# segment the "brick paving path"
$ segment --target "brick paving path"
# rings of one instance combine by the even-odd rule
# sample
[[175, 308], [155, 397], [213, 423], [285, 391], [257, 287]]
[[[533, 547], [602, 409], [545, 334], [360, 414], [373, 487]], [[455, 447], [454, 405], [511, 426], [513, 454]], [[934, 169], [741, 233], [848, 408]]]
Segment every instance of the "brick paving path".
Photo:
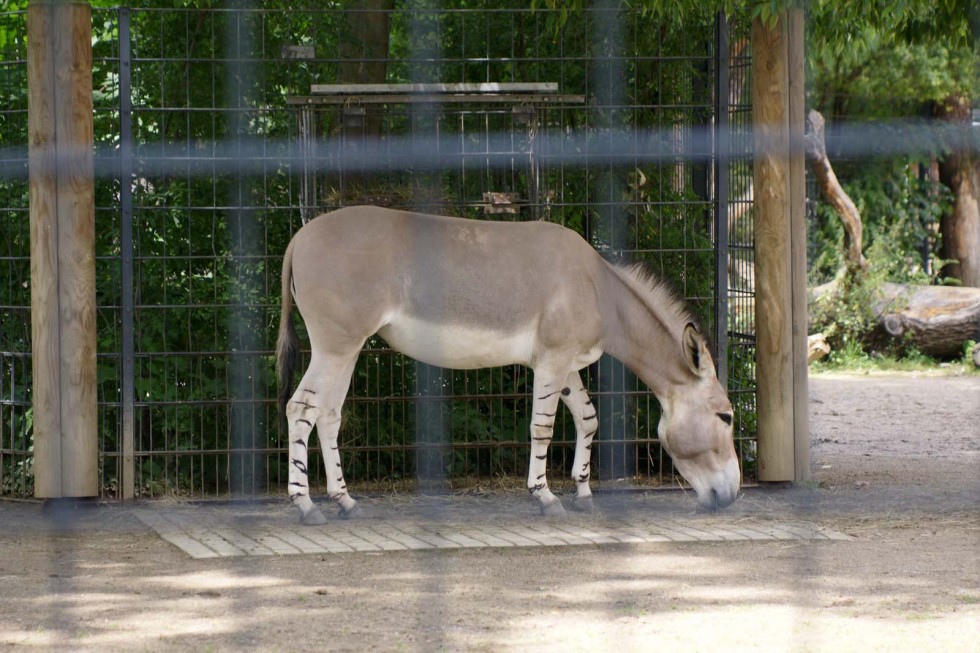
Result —
[[646, 515], [639, 511], [611, 516], [595, 515], [571, 515], [561, 521], [517, 514], [462, 514], [459, 510], [426, 516], [399, 509], [386, 516], [351, 521], [333, 520], [321, 527], [300, 526], [292, 509], [278, 506], [245, 509], [156, 505], [136, 510], [137, 517], [164, 538], [194, 558], [208, 558], [259, 555], [330, 554], [407, 550], [595, 545], [660, 542], [719, 542], [761, 540], [848, 540], [848, 535], [808, 522], [745, 514], [700, 516], [674, 512]]

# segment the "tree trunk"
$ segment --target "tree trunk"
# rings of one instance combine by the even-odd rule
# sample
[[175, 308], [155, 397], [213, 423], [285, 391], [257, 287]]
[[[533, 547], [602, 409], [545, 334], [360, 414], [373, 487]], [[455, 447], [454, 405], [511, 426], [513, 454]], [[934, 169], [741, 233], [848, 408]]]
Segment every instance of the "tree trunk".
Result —
[[805, 151], [823, 195], [839, 215], [845, 229], [845, 264], [849, 271], [868, 269], [868, 263], [862, 253], [863, 229], [861, 218], [856, 206], [841, 186], [827, 156], [824, 136], [825, 120], [819, 112], [811, 109], [807, 118], [807, 134], [805, 138]]
[[[389, 51], [391, 13], [394, 6], [394, 0], [347, 0], [344, 4], [346, 24], [346, 31], [338, 48], [340, 59], [337, 76], [338, 83], [361, 84], [378, 84], [386, 82]], [[379, 148], [383, 118], [383, 111], [380, 105], [356, 107], [364, 112], [361, 116], [349, 117], [345, 115], [340, 124], [344, 131], [345, 146], [351, 152], [368, 158], [377, 154]], [[342, 194], [346, 195], [354, 190], [349, 186], [357, 187], [362, 192], [372, 184], [372, 175], [368, 173], [347, 174]]]
[[386, 80], [390, 30], [390, 18], [394, 5], [394, 0], [349, 0], [345, 4], [348, 37], [343, 40], [339, 47], [340, 61], [338, 69], [338, 82], [343, 83], [363, 84], [368, 83], [384, 83]]
[[950, 96], [937, 107], [937, 115], [948, 121], [957, 128], [949, 154], [940, 161], [940, 179], [954, 193], [954, 203], [950, 212], [941, 219], [942, 246], [942, 257], [954, 261], [943, 267], [944, 276], [958, 278], [963, 286], [980, 287], [980, 156], [971, 149], [969, 135], [971, 108], [969, 98], [961, 94]]
[[[347, 25], [347, 36], [339, 46], [340, 59], [337, 78], [339, 83], [363, 84], [378, 84], [386, 82], [389, 47], [390, 19], [395, 0], [349, 0], [345, 5]], [[382, 117], [381, 111], [367, 111], [364, 117], [363, 128], [350, 135], [368, 142], [377, 140], [380, 136]]]

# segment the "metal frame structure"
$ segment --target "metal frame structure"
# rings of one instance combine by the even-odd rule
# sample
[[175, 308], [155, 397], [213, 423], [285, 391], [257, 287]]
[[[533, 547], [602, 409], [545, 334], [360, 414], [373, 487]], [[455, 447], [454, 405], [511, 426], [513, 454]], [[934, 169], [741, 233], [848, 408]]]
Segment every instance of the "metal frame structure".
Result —
[[[750, 479], [755, 451], [751, 291], [730, 270], [752, 268], [752, 236], [745, 192], [751, 169], [747, 95], [731, 96], [748, 69], [748, 52], [730, 46], [748, 32], [744, 23], [718, 19], [689, 52], [676, 52], [666, 31], [650, 41], [638, 14], [616, 9], [582, 11], [580, 24], [559, 25], [545, 10], [512, 9], [393, 12], [388, 19], [416, 42], [426, 29], [450, 44], [435, 52], [422, 44], [390, 62], [389, 77], [413, 86], [325, 87], [342, 58], [323, 49], [344, 40], [343, 19], [333, 10], [293, 16], [258, 10], [150, 10], [125, 8], [93, 11], [100, 35], [95, 45], [97, 280], [99, 291], [99, 395], [100, 485], [104, 497], [251, 495], [279, 491], [286, 448], [275, 424], [271, 326], [278, 317], [278, 264], [289, 235], [316, 212], [364, 199], [485, 219], [548, 219], [576, 228], [611, 260], [643, 260], [667, 275], [705, 317], [738, 415], [736, 440]], [[349, 480], [369, 488], [416, 486], [428, 465], [443, 485], [524, 475], [529, 376], [521, 367], [459, 373], [415, 366], [371, 339], [355, 375], [343, 443]], [[15, 102], [0, 112], [4, 132], [0, 203], [6, 242], [0, 258], [4, 310], [0, 360], [0, 493], [30, 496], [30, 353], [26, 228], [26, 145], [16, 140], [27, 109]], [[598, 482], [676, 482], [656, 437], [657, 401], [620, 366], [606, 360], [590, 368], [586, 379], [604, 418], [596, 468]], [[0, 83], [10, 90], [21, 85], [26, 58], [16, 41], [0, 54]], [[350, 148], [364, 126], [345, 121], [373, 111], [381, 118], [382, 136], [367, 155]], [[571, 464], [572, 424], [558, 422], [552, 467]], [[529, 48], [524, 30], [555, 43], [551, 50]], [[13, 32], [23, 14], [0, 14]], [[301, 44], [270, 46], [284, 32]], [[437, 425], [418, 439], [417, 424]]]

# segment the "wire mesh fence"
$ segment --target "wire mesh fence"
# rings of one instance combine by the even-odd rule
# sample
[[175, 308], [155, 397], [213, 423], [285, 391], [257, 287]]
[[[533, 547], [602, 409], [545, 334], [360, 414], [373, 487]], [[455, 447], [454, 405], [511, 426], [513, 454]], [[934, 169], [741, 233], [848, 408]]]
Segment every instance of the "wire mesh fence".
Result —
[[[706, 15], [678, 30], [652, 24], [639, 10], [586, 10], [564, 22], [558, 11], [495, 8], [405, 11], [136, 9], [93, 10], [101, 485], [105, 497], [119, 496], [130, 463], [136, 496], [280, 493], [286, 481], [286, 440], [275, 419], [273, 363], [281, 258], [291, 235], [307, 220], [334, 207], [365, 203], [491, 220], [549, 220], [575, 229], [611, 262], [642, 262], [667, 279], [692, 304], [717, 348], [719, 369], [736, 407], [736, 444], [748, 479], [754, 474], [754, 353], [747, 21]], [[354, 487], [416, 487], [421, 479], [452, 486], [526, 474], [531, 374], [519, 366], [472, 371], [441, 370], [415, 364], [373, 337], [365, 345], [352, 384], [340, 441], [345, 473]], [[16, 171], [0, 179], [3, 237], [0, 474], [4, 494], [31, 494], [30, 270], [27, 164], [25, 13], [0, 13], [0, 84], [9, 101], [0, 110], [4, 170]], [[675, 483], [675, 475], [656, 435], [659, 407], [654, 396], [619, 363], [605, 358], [582, 373], [601, 415], [593, 479]], [[558, 420], [549, 463], [552, 477], [567, 476], [575, 430], [568, 416]]]

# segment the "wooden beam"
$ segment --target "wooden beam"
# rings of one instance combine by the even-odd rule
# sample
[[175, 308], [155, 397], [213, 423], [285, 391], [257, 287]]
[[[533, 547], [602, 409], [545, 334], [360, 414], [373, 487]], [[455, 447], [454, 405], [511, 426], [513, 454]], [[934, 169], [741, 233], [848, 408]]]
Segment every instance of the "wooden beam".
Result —
[[[758, 453], [760, 481], [796, 481], [806, 477], [797, 468], [798, 459], [803, 465], [802, 448], [806, 439], [805, 324], [805, 231], [801, 242], [799, 230], [804, 227], [802, 127], [803, 123], [802, 52], [790, 52], [802, 48], [802, 15], [784, 11], [773, 27], [758, 19], [752, 24], [753, 69], [752, 73], [753, 127], [756, 154], [754, 169], [755, 209], [755, 254], [757, 365]], [[798, 309], [801, 298], [803, 303], [802, 316]]]
[[96, 386], [96, 344], [91, 14], [88, 3], [57, 3], [33, 2], [28, 8], [29, 191], [30, 195], [35, 474], [35, 496], [42, 498], [90, 497], [98, 495], [98, 452]]
[[810, 480], [810, 444], [808, 410], [808, 354], [807, 237], [805, 173], [805, 108], [804, 13], [802, 7], [787, 10], [787, 42], [789, 101], [790, 232], [792, 285], [792, 341], [794, 445], [794, 482], [801, 483]]
[[60, 350], [58, 286], [57, 159], [55, 136], [55, 57], [50, 37], [53, 31], [53, 13], [49, 5], [31, 4], [27, 12], [28, 54], [29, 206], [30, 215], [33, 406], [33, 432], [35, 464], [35, 497], [61, 497], [61, 449]]

